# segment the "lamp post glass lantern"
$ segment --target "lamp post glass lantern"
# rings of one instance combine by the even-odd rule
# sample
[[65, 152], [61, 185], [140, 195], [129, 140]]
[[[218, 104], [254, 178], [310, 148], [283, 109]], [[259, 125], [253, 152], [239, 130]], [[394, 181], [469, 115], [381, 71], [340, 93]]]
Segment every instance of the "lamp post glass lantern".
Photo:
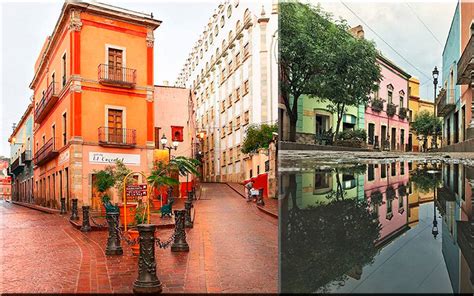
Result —
[[160, 141], [162, 145], [163, 149], [168, 149], [169, 151], [169, 160], [171, 160], [171, 150], [177, 150], [179, 143], [177, 140], [178, 139], [174, 139], [171, 146], [167, 146], [168, 140], [164, 134], [160, 140]]

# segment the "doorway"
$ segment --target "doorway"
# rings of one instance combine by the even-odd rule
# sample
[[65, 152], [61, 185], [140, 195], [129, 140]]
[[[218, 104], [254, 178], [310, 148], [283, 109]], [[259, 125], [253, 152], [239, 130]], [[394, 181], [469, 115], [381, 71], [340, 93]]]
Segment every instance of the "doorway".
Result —
[[454, 115], [454, 122], [453, 126], [454, 130], [454, 143], [458, 143], [459, 141], [459, 116], [458, 112], [455, 112]]
[[396, 144], [396, 128], [393, 127], [391, 130], [391, 150], [393, 150], [397, 149]]
[[109, 79], [119, 81], [123, 80], [122, 76], [123, 56], [123, 51], [118, 49], [110, 48], [108, 50], [108, 68]]
[[325, 132], [329, 129], [329, 116], [318, 114], [316, 114], [315, 123], [316, 121], [315, 130], [316, 134], [319, 135], [323, 134]]
[[387, 127], [383, 125], [381, 127], [381, 144], [382, 150], [386, 149], [387, 133]]
[[413, 150], [412, 143], [413, 143], [412, 140], [413, 142], [412, 137], [413, 136], [410, 132], [408, 139], [408, 151], [412, 151]]
[[371, 123], [369, 123], [368, 126], [368, 143], [369, 145], [373, 145], [374, 143], [375, 128], [375, 124]]
[[123, 134], [122, 130], [123, 122], [123, 112], [122, 110], [112, 109], [108, 109], [108, 141], [114, 143], [123, 143]]

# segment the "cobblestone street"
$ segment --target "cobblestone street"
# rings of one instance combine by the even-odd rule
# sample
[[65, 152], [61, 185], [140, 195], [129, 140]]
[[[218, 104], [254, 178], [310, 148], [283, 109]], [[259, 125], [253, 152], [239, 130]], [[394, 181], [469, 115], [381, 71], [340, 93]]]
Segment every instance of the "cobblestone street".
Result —
[[[203, 197], [194, 203], [196, 212], [194, 228], [187, 230], [187, 240], [190, 246], [190, 253], [174, 253], [167, 249], [156, 249], [158, 277], [163, 285], [163, 292], [277, 292], [278, 265], [278, 220], [260, 211], [252, 204], [247, 203], [226, 184], [203, 184]], [[68, 220], [69, 214], [63, 217], [56, 214], [48, 214], [5, 202], [0, 200], [0, 291], [6, 293], [39, 293], [108, 292], [123, 293], [132, 292], [132, 285], [137, 276], [137, 257], [132, 256], [130, 247], [123, 242], [124, 256], [105, 256], [104, 252], [106, 244], [107, 231], [99, 231], [82, 233], [73, 227]], [[166, 240], [171, 234], [173, 229], [159, 229], [157, 236]]]

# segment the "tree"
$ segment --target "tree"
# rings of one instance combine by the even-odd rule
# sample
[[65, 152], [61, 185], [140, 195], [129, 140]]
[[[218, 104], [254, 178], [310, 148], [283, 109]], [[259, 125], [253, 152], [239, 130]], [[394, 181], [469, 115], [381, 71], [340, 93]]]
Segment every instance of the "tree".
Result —
[[420, 112], [416, 115], [415, 119], [410, 125], [411, 130], [418, 136], [422, 137], [426, 144], [429, 136], [433, 136], [435, 141], [437, 136], [441, 133], [442, 127], [442, 123], [440, 119], [430, 112], [425, 110]]
[[349, 27], [344, 20], [337, 22], [332, 20], [331, 16], [319, 7], [294, 2], [280, 3], [280, 62], [280, 82], [281, 96], [290, 120], [290, 141], [296, 141], [296, 126], [298, 118], [298, 101], [303, 94], [330, 100], [329, 110], [337, 114], [336, 137], [347, 106], [356, 106], [367, 103], [372, 92], [376, 90], [381, 79], [380, 68], [376, 62], [377, 52], [373, 43], [363, 39], [353, 37], [348, 31]]
[[273, 133], [276, 133], [278, 129], [277, 125], [260, 124], [262, 125], [252, 125], [248, 127], [246, 131], [246, 135], [243, 142], [241, 151], [246, 154], [249, 153], [255, 153], [258, 149], [263, 148], [267, 149], [270, 143], [273, 139]]
[[332, 71], [327, 71], [322, 77], [321, 86], [318, 92], [320, 98], [329, 100], [328, 110], [337, 114], [337, 122], [335, 130], [335, 139], [340, 131], [342, 119], [347, 110], [347, 106], [352, 106], [357, 107], [361, 105], [365, 105], [369, 102], [371, 94], [378, 89], [378, 85], [382, 78], [380, 67], [377, 63], [377, 58], [378, 54], [374, 43], [362, 38], [358, 38], [354, 37], [348, 32], [349, 28], [343, 21], [334, 32], [331, 41], [336, 43], [331, 46], [333, 54], [329, 56], [327, 64]]
[[296, 139], [296, 126], [298, 118], [298, 101], [301, 95], [310, 93], [315, 95], [317, 88], [317, 78], [323, 74], [327, 57], [331, 52], [326, 41], [328, 37], [329, 28], [335, 26], [331, 22], [328, 14], [323, 12], [320, 8], [296, 2], [281, 2], [279, 5], [280, 12], [279, 17], [279, 59], [280, 87], [281, 97], [288, 113], [290, 123], [289, 140], [294, 142]]

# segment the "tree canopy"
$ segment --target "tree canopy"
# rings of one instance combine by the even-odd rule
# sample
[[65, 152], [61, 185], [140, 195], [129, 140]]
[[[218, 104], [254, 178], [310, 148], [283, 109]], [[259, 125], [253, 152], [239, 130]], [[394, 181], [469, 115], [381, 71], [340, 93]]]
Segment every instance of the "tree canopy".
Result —
[[329, 13], [324, 12], [319, 6], [294, 2], [282, 2], [280, 6], [279, 22], [280, 36], [279, 44], [280, 52], [280, 82], [281, 96], [290, 120], [290, 141], [296, 141], [296, 125], [298, 118], [298, 101], [303, 94], [330, 100], [329, 109], [338, 114], [337, 133], [347, 106], [357, 106], [367, 102], [371, 93], [377, 89], [377, 85], [381, 78], [380, 69], [376, 62], [377, 52], [373, 43], [361, 38], [354, 37], [348, 32], [349, 28], [345, 21], [334, 21]]
[[421, 136], [426, 140], [428, 136], [439, 135], [442, 129], [442, 121], [431, 112], [425, 110], [420, 112], [415, 116], [415, 120], [409, 125], [411, 129], [416, 135]]
[[262, 125], [251, 125], [247, 128], [245, 137], [242, 146], [242, 153], [255, 153], [258, 149], [263, 148], [268, 148], [270, 143], [273, 138], [273, 133], [276, 133], [278, 129], [277, 125], [260, 124]]

